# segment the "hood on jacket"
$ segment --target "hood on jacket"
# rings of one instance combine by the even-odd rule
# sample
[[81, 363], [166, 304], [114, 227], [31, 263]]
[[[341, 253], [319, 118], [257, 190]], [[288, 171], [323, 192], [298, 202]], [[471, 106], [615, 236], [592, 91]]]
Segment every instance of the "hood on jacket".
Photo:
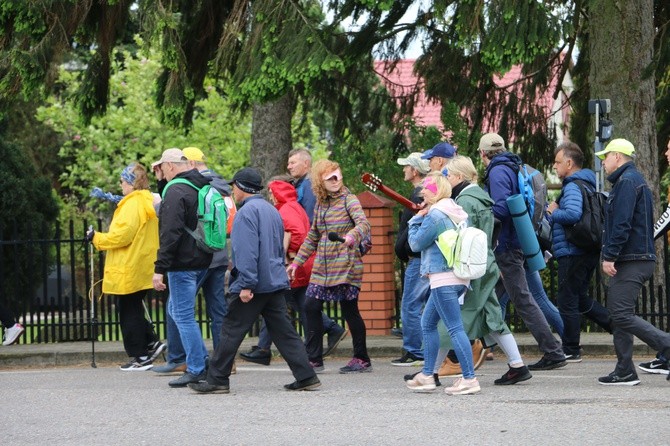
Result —
[[288, 202], [297, 202], [297, 192], [294, 186], [288, 182], [282, 181], [272, 181], [268, 184], [268, 188], [272, 193], [276, 202], [275, 207], [278, 209], [284, 204]]
[[581, 180], [586, 182], [595, 189], [596, 185], [596, 176], [593, 170], [585, 168], [580, 170], [565, 178], [564, 177], [563, 184], [564, 186], [571, 182], [575, 180]]
[[197, 169], [193, 169], [177, 174], [174, 178], [183, 178], [188, 180], [196, 186], [200, 188], [210, 183], [210, 179], [201, 174]]
[[440, 211], [450, 217], [453, 222], [457, 224], [468, 219], [468, 214], [464, 211], [462, 207], [457, 204], [453, 199], [449, 198], [443, 198], [436, 203], [431, 206], [431, 213], [435, 209]]
[[138, 197], [138, 200], [145, 212], [145, 214], [140, 216], [142, 220], [146, 215], [146, 219], [149, 220], [157, 218], [156, 210], [154, 206], [154, 195], [148, 190], [134, 190], [127, 195], [119, 202], [118, 206], [120, 207], [124, 205], [132, 197]]
[[481, 202], [485, 206], [489, 208], [493, 206], [494, 202], [492, 198], [480, 187], [476, 184], [470, 184], [463, 189], [459, 195], [459, 197], [463, 196], [467, 196], [477, 200]]

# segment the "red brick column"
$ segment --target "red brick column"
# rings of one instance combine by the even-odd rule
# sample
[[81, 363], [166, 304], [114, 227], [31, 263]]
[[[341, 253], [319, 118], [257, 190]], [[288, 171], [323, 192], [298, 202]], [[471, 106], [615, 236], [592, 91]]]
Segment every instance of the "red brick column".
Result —
[[395, 278], [394, 263], [393, 210], [394, 202], [371, 192], [365, 191], [357, 196], [371, 225], [373, 248], [363, 259], [364, 267], [363, 281], [359, 298], [359, 308], [366, 325], [368, 335], [390, 335], [395, 308]]

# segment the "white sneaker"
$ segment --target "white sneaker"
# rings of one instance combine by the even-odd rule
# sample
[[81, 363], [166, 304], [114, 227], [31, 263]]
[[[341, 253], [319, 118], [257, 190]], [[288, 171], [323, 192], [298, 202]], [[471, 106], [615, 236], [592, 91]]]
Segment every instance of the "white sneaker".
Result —
[[10, 345], [16, 342], [21, 334], [26, 330], [20, 323], [15, 323], [13, 326], [5, 330], [3, 345], [6, 346]]
[[415, 375], [413, 379], [406, 381], [406, 387], [416, 392], [427, 392], [435, 390], [436, 386], [434, 378], [432, 374], [429, 377], [421, 372], [420, 372]]
[[467, 379], [463, 378], [459, 378], [453, 382], [453, 386], [445, 388], [445, 393], [449, 395], [459, 395], [474, 394], [480, 392], [481, 389], [479, 384], [477, 378]]

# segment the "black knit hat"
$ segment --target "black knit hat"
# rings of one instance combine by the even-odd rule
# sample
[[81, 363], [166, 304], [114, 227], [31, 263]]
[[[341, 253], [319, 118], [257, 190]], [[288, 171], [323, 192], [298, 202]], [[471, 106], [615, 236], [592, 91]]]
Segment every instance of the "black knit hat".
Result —
[[256, 168], [246, 167], [235, 173], [235, 174], [229, 184], [234, 184], [241, 190], [248, 193], [255, 194], [259, 193], [263, 189], [262, 178], [261, 174]]

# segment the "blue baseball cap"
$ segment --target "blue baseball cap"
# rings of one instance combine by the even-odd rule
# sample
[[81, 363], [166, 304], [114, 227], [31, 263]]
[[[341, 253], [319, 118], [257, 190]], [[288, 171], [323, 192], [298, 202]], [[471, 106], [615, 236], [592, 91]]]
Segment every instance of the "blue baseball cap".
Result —
[[424, 153], [421, 157], [423, 159], [429, 160], [434, 157], [453, 158], [456, 154], [456, 149], [450, 144], [446, 142], [441, 142], [434, 146], [433, 148], [426, 151]]

